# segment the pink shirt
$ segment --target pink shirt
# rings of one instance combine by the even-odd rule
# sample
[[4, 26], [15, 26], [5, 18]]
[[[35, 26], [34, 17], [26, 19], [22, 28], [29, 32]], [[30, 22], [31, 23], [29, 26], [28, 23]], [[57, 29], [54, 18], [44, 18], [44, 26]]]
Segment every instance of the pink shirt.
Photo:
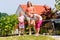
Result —
[[18, 18], [19, 23], [24, 23], [24, 16], [23, 15], [19, 17]]

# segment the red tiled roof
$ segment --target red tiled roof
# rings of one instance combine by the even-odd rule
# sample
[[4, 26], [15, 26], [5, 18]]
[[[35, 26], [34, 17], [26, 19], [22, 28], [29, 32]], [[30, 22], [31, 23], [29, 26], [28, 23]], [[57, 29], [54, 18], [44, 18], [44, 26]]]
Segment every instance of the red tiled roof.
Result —
[[[33, 6], [35, 9], [36, 13], [41, 14], [41, 13], [46, 11], [44, 7], [45, 6], [37, 5], [33, 5]], [[19, 5], [23, 10], [24, 12], [26, 10], [27, 6], [28, 5]], [[47, 5], [46, 8], [49, 8]]]

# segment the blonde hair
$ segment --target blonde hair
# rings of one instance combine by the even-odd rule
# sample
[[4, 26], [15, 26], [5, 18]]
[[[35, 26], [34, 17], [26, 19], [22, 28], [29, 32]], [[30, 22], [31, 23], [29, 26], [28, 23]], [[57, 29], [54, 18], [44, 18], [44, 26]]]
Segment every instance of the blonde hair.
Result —
[[29, 0], [27, 3], [27, 7], [29, 7], [29, 3], [30, 3], [32, 7], [32, 4]]

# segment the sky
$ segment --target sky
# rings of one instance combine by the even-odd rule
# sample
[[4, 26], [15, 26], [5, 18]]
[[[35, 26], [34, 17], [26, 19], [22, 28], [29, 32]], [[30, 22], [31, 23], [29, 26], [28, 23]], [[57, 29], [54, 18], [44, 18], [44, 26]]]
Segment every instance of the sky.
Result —
[[47, 5], [52, 8], [54, 8], [55, 0], [0, 0], [0, 12], [4, 13], [2, 12], [6, 13], [11, 14], [14, 14], [15, 13], [17, 9], [20, 4], [26, 4], [28, 2], [26, 1], [31, 1], [32, 4], [35, 5], [33, 4], [40, 5]]

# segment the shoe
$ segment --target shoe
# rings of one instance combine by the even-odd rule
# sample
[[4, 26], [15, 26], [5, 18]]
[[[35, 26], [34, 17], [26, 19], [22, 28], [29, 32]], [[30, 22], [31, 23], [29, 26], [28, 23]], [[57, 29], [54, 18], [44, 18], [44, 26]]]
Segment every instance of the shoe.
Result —
[[47, 35], [45, 34], [47, 33], [43, 33], [43, 36]]
[[22, 32], [21, 35], [24, 35], [24, 32]]
[[21, 36], [20, 34], [19, 36]]
[[31, 35], [31, 33], [28, 34]]

